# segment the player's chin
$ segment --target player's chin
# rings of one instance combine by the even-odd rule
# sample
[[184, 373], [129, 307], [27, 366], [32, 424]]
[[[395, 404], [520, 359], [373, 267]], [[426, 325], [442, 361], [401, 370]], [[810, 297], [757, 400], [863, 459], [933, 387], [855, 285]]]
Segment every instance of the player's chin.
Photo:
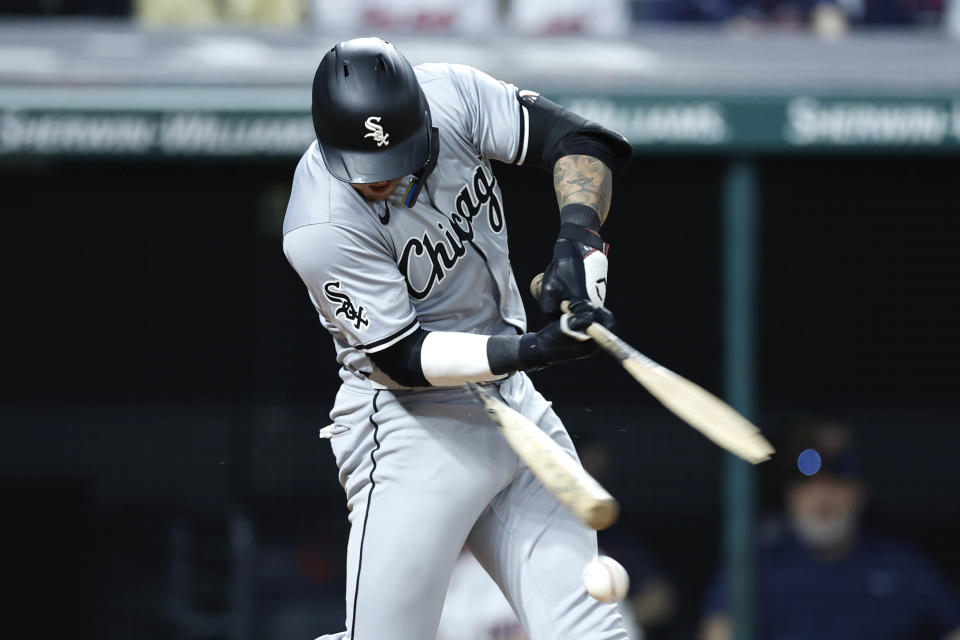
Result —
[[364, 198], [369, 200], [378, 201], [386, 200], [396, 189], [400, 180], [391, 180], [378, 183], [371, 183], [360, 185], [354, 185]]
[[385, 188], [381, 190], [372, 189], [366, 190], [362, 193], [366, 199], [374, 201], [382, 201], [387, 199], [391, 194], [393, 190]]

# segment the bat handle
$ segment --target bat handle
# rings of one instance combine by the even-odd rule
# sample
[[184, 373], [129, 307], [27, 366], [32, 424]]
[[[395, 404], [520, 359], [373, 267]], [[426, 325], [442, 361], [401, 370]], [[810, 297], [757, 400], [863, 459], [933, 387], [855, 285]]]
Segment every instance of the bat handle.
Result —
[[[598, 340], [604, 335], [602, 325], [595, 322], [590, 322], [592, 323], [582, 330], [593, 339]], [[570, 307], [570, 303], [567, 299], [561, 302], [561, 311], [565, 314], [572, 313]]]
[[[542, 289], [542, 280], [545, 274], [541, 273], [533, 278], [530, 285], [530, 289], [531, 293], [535, 299], [539, 299]], [[587, 334], [596, 339], [601, 332], [597, 323], [593, 323], [584, 330]], [[565, 300], [561, 302], [561, 310], [564, 314], [571, 313], [570, 304], [570, 300]]]
[[[530, 291], [534, 299], [539, 300], [542, 290], [542, 281], [545, 273], [538, 273], [532, 280], [530, 284]], [[571, 313], [570, 308], [570, 300], [565, 300], [561, 302], [561, 311], [564, 313]]]

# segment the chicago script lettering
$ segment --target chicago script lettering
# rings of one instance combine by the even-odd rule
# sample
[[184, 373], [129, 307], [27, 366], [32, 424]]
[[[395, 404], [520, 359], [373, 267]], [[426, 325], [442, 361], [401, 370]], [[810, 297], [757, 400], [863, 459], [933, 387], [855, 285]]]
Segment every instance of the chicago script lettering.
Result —
[[[479, 165], [475, 171], [472, 180], [463, 186], [454, 201], [454, 212], [447, 214], [447, 220], [436, 224], [442, 239], [433, 240], [428, 230], [420, 237], [409, 238], [402, 248], [398, 265], [406, 280], [409, 295], [416, 299], [425, 299], [437, 284], [441, 282], [467, 252], [466, 245], [472, 243], [475, 237], [475, 220], [485, 206], [487, 223], [493, 232], [498, 234], [503, 230], [504, 220], [501, 205], [495, 191], [496, 181], [492, 174], [488, 173], [483, 165]], [[415, 283], [414, 270], [419, 261], [426, 261], [428, 275]]]

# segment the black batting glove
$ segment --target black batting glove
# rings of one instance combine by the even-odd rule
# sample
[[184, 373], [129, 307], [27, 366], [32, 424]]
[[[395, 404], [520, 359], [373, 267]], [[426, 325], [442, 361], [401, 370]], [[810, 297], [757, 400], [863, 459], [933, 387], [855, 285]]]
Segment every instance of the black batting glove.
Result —
[[567, 205], [561, 212], [561, 227], [553, 252], [553, 259], [545, 270], [539, 302], [540, 309], [547, 314], [559, 313], [561, 304], [565, 299], [574, 304], [585, 302], [595, 308], [603, 308], [607, 286], [607, 255], [609, 247], [602, 239], [598, 231], [599, 219], [596, 213], [585, 205]]
[[535, 333], [526, 333], [519, 338], [519, 359], [523, 370], [537, 369], [559, 362], [588, 357], [596, 352], [598, 348], [596, 344], [584, 331], [592, 322], [598, 322], [609, 328], [613, 327], [613, 315], [607, 309], [595, 309], [587, 303], [581, 303], [559, 319], [551, 322]]

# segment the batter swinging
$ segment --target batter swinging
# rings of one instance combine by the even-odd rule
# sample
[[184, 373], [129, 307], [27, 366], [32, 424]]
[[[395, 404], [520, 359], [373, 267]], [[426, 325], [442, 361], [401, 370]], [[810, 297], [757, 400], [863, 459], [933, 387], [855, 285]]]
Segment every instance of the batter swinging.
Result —
[[[334, 339], [342, 382], [324, 437], [329, 437], [350, 512], [345, 631], [325, 638], [360, 640], [433, 640], [453, 566], [464, 545], [473, 553], [511, 602], [531, 639], [621, 640], [627, 637], [614, 604], [601, 604], [586, 594], [579, 572], [597, 554], [595, 534], [571, 516], [520, 462], [463, 384], [469, 380], [496, 385], [501, 399], [539, 425], [575, 458], [575, 450], [565, 428], [523, 371], [593, 354], [595, 347], [580, 330], [593, 321], [612, 326], [612, 315], [604, 307], [608, 250], [598, 231], [609, 210], [612, 174], [630, 159], [627, 140], [533, 93], [521, 91], [467, 66], [423, 63], [414, 69], [392, 45], [374, 37], [340, 42], [323, 57], [314, 79], [312, 112], [317, 138], [297, 166], [283, 229], [283, 252], [306, 286], [323, 325]], [[539, 303], [545, 312], [558, 315], [561, 300], [572, 300], [574, 312], [530, 333], [508, 257], [505, 211], [490, 159], [553, 170], [561, 224]]]

